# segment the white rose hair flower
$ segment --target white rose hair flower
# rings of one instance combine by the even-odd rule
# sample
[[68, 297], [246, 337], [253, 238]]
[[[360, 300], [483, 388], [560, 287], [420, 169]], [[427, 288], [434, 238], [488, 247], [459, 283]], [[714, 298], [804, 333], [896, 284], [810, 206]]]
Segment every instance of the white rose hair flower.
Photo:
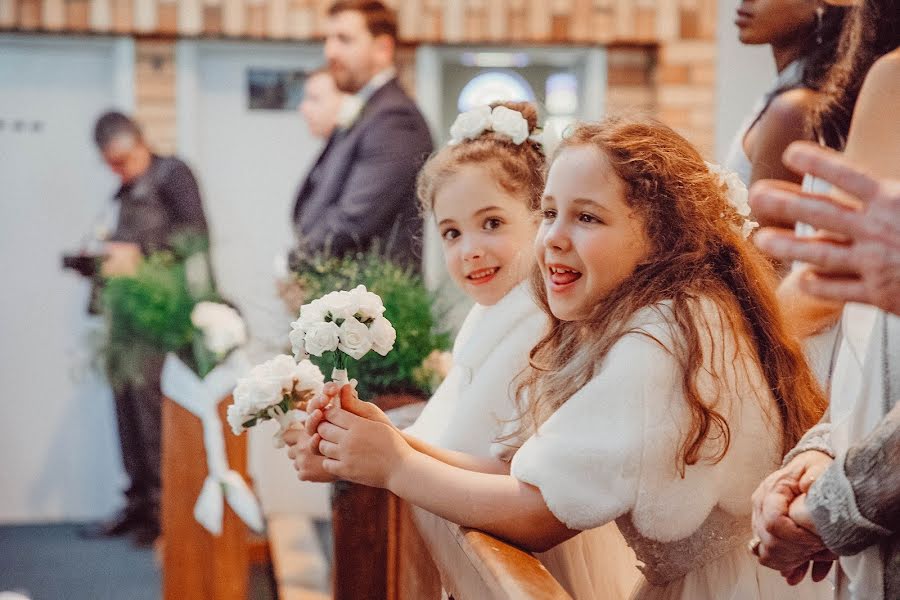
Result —
[[523, 143], [528, 139], [530, 131], [528, 123], [524, 116], [519, 112], [504, 106], [497, 106], [493, 110], [491, 115], [492, 127], [495, 132], [508, 136], [514, 144], [519, 145]]
[[475, 139], [487, 131], [492, 129], [492, 110], [489, 106], [485, 105], [460, 114], [450, 128], [451, 144], [456, 144], [468, 139]]
[[529, 137], [530, 133], [528, 121], [521, 113], [504, 106], [498, 106], [492, 109], [487, 105], [477, 107], [458, 116], [450, 130], [451, 139], [450, 145], [458, 144], [469, 139], [476, 139], [488, 130], [508, 137], [514, 144], [519, 145], [525, 142]]
[[746, 240], [753, 230], [759, 227], [758, 223], [751, 218], [751, 208], [749, 202], [749, 193], [747, 187], [737, 174], [719, 165], [707, 162], [706, 164], [711, 173], [717, 176], [720, 185], [726, 187], [726, 198], [729, 204], [741, 219], [741, 234]]

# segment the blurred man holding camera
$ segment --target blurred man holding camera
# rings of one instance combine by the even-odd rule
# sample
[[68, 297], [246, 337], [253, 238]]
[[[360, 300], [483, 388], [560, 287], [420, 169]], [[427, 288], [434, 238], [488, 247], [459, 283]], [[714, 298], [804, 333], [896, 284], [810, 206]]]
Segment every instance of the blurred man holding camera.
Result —
[[[121, 188], [113, 195], [118, 214], [114, 230], [105, 242], [100, 270], [102, 277], [126, 276], [135, 274], [143, 258], [150, 253], [167, 248], [174, 234], [190, 231], [205, 235], [207, 227], [197, 182], [187, 165], [176, 157], [162, 157], [152, 152], [136, 123], [121, 112], [108, 112], [100, 117], [95, 126], [94, 139], [105, 162], [121, 181]], [[112, 519], [85, 530], [86, 537], [106, 537], [130, 534], [138, 546], [150, 546], [160, 534], [159, 509], [161, 486], [160, 468], [161, 408], [160, 376], [164, 357], [160, 354], [151, 358], [143, 365], [141, 381], [127, 383], [113, 389], [122, 457], [125, 470], [130, 480], [124, 509]]]

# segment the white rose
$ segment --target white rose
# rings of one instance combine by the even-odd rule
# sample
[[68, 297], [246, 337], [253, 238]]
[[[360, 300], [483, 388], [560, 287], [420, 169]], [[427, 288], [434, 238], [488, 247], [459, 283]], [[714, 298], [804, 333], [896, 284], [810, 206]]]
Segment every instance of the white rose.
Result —
[[347, 291], [341, 291], [328, 294], [323, 300], [327, 310], [331, 315], [333, 320], [341, 320], [353, 318], [359, 310], [359, 303], [357, 295]]
[[451, 143], [459, 143], [467, 139], [475, 139], [483, 133], [491, 128], [491, 108], [487, 105], [477, 107], [458, 116], [450, 129]]
[[361, 359], [372, 347], [372, 338], [368, 327], [351, 316], [340, 325], [340, 341], [338, 349], [357, 360]]
[[310, 354], [317, 356], [321, 356], [324, 352], [337, 350], [340, 339], [340, 330], [336, 324], [332, 322], [320, 322], [310, 326], [306, 331], [305, 340], [305, 350]]
[[324, 386], [324, 375], [318, 367], [308, 360], [303, 360], [297, 365], [295, 373], [296, 384], [294, 388], [298, 393], [311, 392], [315, 394], [320, 394]]
[[[245, 414], [252, 415], [259, 411], [281, 402], [284, 391], [280, 378], [265, 374], [257, 374], [259, 376], [243, 378], [239, 380], [233, 394], [235, 403], [242, 408]], [[293, 385], [293, 379], [290, 384]]]
[[306, 332], [299, 326], [299, 322], [293, 322], [291, 325], [292, 329], [289, 335], [289, 339], [291, 343], [294, 356], [297, 361], [301, 361], [307, 357], [305, 342]]
[[370, 327], [370, 331], [372, 342], [372, 349], [383, 357], [392, 350], [396, 339], [396, 331], [390, 322], [385, 317], [377, 317]]
[[300, 314], [298, 320], [292, 323], [292, 327], [296, 327], [304, 330], [316, 323], [324, 321], [326, 312], [325, 306], [320, 298], [310, 303], [303, 305], [300, 310]]
[[192, 324], [198, 329], [202, 329], [215, 323], [217, 319], [217, 308], [222, 305], [211, 302], [199, 302], [193, 308], [190, 316]]
[[293, 387], [296, 368], [297, 363], [293, 357], [288, 355], [278, 355], [266, 363], [268, 367], [268, 377], [276, 379], [279, 383], [283, 392], [288, 393]]
[[528, 122], [520, 112], [511, 109], [504, 106], [498, 106], [493, 109], [491, 119], [493, 131], [510, 137], [513, 142], [518, 145], [523, 143], [529, 136], [529, 129]]
[[749, 219], [746, 219], [742, 225], [742, 229], [741, 231], [742, 235], [745, 239], [749, 237], [753, 230], [759, 227], [759, 223]]
[[249, 420], [247, 416], [237, 404], [232, 404], [227, 407], [227, 412], [226, 419], [232, 430], [235, 435], [241, 434], [245, 430], [243, 423]]
[[746, 217], [750, 216], [751, 210], [749, 202], [749, 193], [746, 187], [736, 174], [731, 173], [725, 180], [728, 190], [727, 194], [729, 202], [739, 215]]
[[214, 353], [222, 355], [234, 348], [245, 343], [247, 339], [246, 327], [243, 320], [237, 311], [227, 305], [210, 302], [200, 302], [193, 309], [191, 315], [191, 323], [202, 332], [204, 344]]
[[364, 320], [375, 319], [381, 315], [385, 309], [381, 298], [376, 294], [367, 290], [363, 284], [349, 292], [355, 296], [359, 308], [358, 313]]

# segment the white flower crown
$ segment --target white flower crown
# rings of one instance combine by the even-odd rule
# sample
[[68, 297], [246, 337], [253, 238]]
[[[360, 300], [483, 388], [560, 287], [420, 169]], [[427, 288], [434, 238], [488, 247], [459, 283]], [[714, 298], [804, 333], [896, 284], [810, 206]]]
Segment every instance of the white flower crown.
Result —
[[720, 184], [726, 186], [726, 198], [729, 204], [742, 219], [741, 228], [741, 234], [746, 240], [753, 230], [759, 227], [758, 223], [751, 218], [751, 209], [749, 203], [749, 195], [747, 187], [736, 173], [714, 163], [706, 162], [708, 169], [717, 177]]
[[448, 145], [456, 145], [468, 140], [476, 139], [486, 132], [491, 131], [507, 137], [516, 145], [521, 145], [528, 139], [541, 145], [546, 156], [558, 145], [561, 135], [554, 129], [536, 129], [530, 132], [528, 122], [521, 112], [502, 106], [498, 106], [492, 109], [489, 105], [483, 105], [458, 115], [450, 130], [451, 139]]

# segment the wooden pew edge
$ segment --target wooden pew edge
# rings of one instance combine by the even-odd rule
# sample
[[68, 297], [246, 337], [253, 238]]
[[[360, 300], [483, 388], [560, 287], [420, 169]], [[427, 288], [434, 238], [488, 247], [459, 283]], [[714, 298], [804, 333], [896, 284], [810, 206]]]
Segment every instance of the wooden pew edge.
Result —
[[[479, 531], [460, 527], [420, 508], [411, 505], [413, 519], [432, 558], [441, 573], [444, 587], [453, 596], [460, 599], [477, 598], [487, 589], [495, 600], [572, 600], [568, 594], [539, 561], [533, 555]], [[466, 562], [461, 564], [460, 557]]]

